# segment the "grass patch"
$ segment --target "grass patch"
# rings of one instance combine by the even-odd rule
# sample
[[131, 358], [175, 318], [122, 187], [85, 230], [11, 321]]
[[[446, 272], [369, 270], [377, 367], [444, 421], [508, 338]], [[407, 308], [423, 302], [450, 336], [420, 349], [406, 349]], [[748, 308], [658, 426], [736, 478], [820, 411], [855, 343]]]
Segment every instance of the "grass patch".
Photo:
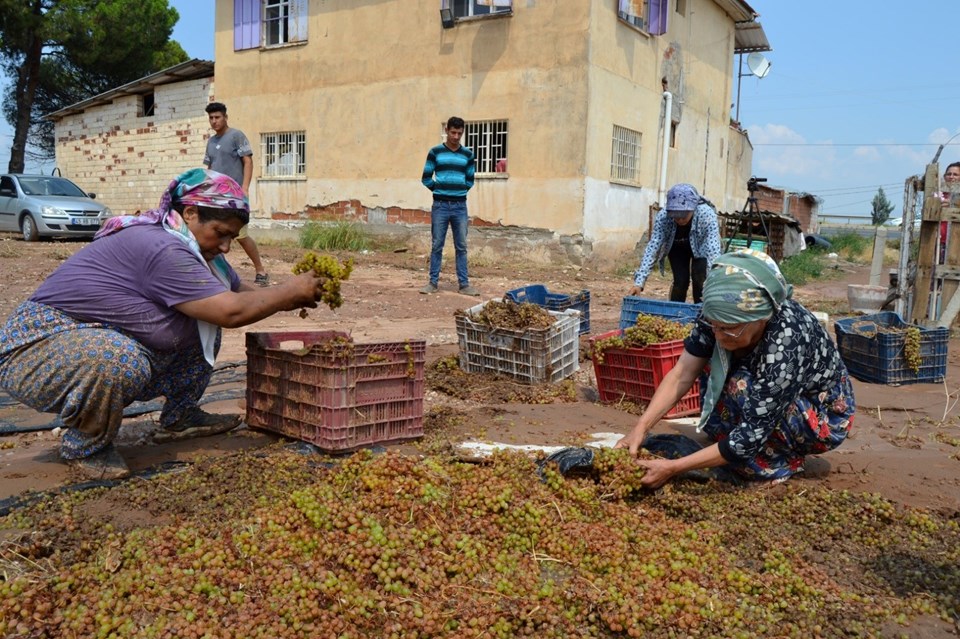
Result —
[[299, 238], [299, 245], [303, 248], [309, 249], [358, 251], [367, 249], [371, 244], [370, 236], [357, 222], [338, 221], [333, 223], [308, 222], [302, 229]]
[[802, 285], [813, 279], [818, 279], [822, 277], [825, 269], [824, 262], [824, 256], [822, 252], [810, 249], [785, 259], [779, 265], [782, 273], [788, 282], [794, 285]]
[[849, 261], [860, 262], [871, 260], [874, 241], [872, 237], [868, 238], [852, 232], [845, 232], [828, 238], [832, 245], [832, 250], [844, 259]]

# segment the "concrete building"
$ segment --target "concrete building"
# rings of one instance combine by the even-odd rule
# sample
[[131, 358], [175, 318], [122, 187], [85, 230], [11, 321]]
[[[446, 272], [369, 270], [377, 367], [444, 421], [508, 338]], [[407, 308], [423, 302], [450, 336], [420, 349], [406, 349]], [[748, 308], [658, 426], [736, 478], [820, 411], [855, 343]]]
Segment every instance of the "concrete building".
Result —
[[665, 189], [677, 182], [692, 182], [723, 211], [743, 204], [753, 151], [745, 132], [730, 120], [735, 54], [770, 49], [753, 9], [743, 0], [396, 0], [360, 3], [347, 0], [216, 0], [216, 99], [228, 105], [232, 125], [244, 130], [257, 150], [251, 198], [258, 219], [346, 218], [372, 222], [427, 223], [432, 196], [419, 182], [427, 149], [442, 140], [442, 122], [456, 114], [468, 121], [465, 143], [478, 153], [477, 182], [467, 201], [474, 224], [544, 230], [554, 238], [576, 244], [583, 254], [630, 251], [650, 223], [650, 208], [663, 201]]
[[56, 165], [62, 175], [92, 191], [117, 214], [128, 214], [155, 207], [169, 181], [181, 172], [201, 165], [210, 130], [204, 108], [212, 98], [214, 65], [210, 61], [191, 60], [52, 113], [45, 117], [55, 122]]

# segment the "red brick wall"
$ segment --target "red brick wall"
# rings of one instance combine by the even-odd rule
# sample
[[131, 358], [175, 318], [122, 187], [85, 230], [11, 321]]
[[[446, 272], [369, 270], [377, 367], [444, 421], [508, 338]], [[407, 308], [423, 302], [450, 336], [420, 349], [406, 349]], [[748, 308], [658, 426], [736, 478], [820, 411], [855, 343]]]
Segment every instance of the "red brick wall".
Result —
[[[369, 221], [369, 209], [358, 200], [344, 200], [318, 207], [312, 206], [307, 206], [305, 211], [296, 213], [275, 212], [271, 215], [271, 219], [282, 220], [293, 220], [297, 219], [323, 221], [331, 221], [344, 220], [361, 222], [365, 223]], [[386, 211], [386, 221], [390, 224], [429, 224], [431, 220], [430, 210], [389, 207]], [[471, 226], [493, 226], [496, 224], [477, 218], [471, 218]]]

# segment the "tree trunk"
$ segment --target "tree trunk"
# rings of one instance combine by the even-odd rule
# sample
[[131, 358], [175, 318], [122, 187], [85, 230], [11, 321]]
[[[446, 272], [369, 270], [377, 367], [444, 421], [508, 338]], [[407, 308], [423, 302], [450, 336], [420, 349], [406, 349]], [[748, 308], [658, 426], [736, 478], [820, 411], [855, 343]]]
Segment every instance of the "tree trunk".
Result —
[[23, 173], [25, 168], [25, 154], [31, 123], [32, 108], [39, 80], [40, 67], [42, 52], [42, 39], [35, 35], [31, 39], [23, 61], [17, 70], [16, 93], [16, 119], [13, 140], [8, 168], [9, 173]]

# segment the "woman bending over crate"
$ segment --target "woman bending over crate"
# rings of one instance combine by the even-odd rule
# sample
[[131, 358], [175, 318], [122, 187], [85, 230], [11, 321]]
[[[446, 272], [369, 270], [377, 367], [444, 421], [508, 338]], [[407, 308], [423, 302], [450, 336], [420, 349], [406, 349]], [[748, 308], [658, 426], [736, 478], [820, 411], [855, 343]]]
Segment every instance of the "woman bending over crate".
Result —
[[695, 324], [676, 366], [666, 375], [634, 429], [617, 443], [617, 448], [628, 448], [634, 456], [644, 445], [649, 431], [688, 391], [709, 363], [709, 378], [698, 430], [705, 432], [714, 443], [678, 459], [638, 460], [646, 469], [643, 483], [657, 488], [676, 475], [692, 470], [723, 466], [745, 479], [782, 481], [803, 470], [805, 456], [833, 450], [845, 440], [853, 423], [855, 405], [850, 377], [836, 347], [814, 315], [790, 298], [792, 292], [772, 258], [758, 251], [742, 250], [718, 257], [706, 279], [701, 316]]
[[226, 175], [203, 169], [192, 169], [175, 178], [163, 194], [159, 207], [138, 216], [121, 216], [108, 220], [93, 241], [63, 263], [0, 327], [0, 388], [37, 411], [58, 413], [65, 427], [59, 456], [92, 478], [120, 478], [129, 472], [123, 459], [113, 447], [127, 405], [165, 395], [157, 441], [226, 432], [240, 424], [240, 415], [213, 415], [200, 410], [198, 403], [210, 380], [222, 328], [246, 326], [280, 311], [317, 306], [325, 281], [308, 272], [271, 288], [255, 288], [241, 282], [224, 257], [241, 227], [249, 221], [249, 206], [241, 187]]

